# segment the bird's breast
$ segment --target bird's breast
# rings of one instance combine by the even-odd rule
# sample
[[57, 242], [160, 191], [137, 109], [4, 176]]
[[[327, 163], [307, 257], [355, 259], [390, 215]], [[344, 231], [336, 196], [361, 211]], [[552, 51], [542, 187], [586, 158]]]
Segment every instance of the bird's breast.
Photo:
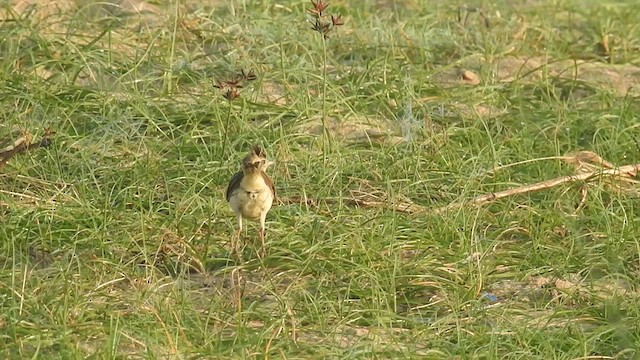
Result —
[[263, 179], [259, 178], [260, 179], [245, 178], [231, 196], [230, 205], [233, 211], [237, 213], [241, 213], [243, 217], [252, 220], [258, 219], [262, 213], [269, 211], [272, 205], [273, 199], [273, 195], [269, 186], [267, 186]]

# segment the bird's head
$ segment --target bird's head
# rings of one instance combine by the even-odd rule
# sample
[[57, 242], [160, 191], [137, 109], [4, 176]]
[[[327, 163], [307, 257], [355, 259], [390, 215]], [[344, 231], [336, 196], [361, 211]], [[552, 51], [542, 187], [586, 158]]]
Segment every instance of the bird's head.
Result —
[[243, 170], [245, 174], [259, 173], [266, 170], [268, 166], [272, 165], [274, 162], [266, 159], [266, 154], [264, 150], [258, 145], [254, 145], [249, 153], [248, 153], [243, 160]]

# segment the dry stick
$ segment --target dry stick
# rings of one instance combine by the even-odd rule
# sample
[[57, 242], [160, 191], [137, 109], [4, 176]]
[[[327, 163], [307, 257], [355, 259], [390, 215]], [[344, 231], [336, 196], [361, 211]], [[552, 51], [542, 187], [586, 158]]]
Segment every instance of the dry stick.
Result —
[[[352, 199], [343, 199], [343, 202], [352, 205], [364, 207], [392, 209], [401, 212], [411, 214], [420, 213], [428, 210], [425, 207], [411, 202], [391, 203], [383, 201], [363, 200], [365, 199], [350, 198]], [[340, 202], [336, 199], [322, 199], [320, 202], [310, 198], [303, 198], [299, 196], [294, 196], [290, 197], [279, 197], [281, 204], [300, 205], [304, 204], [313, 208], [321, 208], [319, 203], [328, 204], [336, 204]]]
[[453, 203], [435, 210], [436, 213], [441, 213], [452, 209], [456, 209], [466, 205], [482, 205], [506, 197], [546, 189], [566, 183], [582, 181], [588, 181], [593, 178], [605, 176], [629, 176], [629, 174], [634, 174], [640, 171], [640, 164], [622, 166], [616, 169], [609, 169], [600, 171], [596, 171], [574, 175], [565, 176], [545, 181], [506, 190], [494, 193], [485, 194], [472, 199], [468, 201]]
[[[344, 199], [345, 202], [356, 206], [391, 209], [408, 214], [417, 214], [431, 211], [439, 214], [449, 210], [460, 208], [466, 205], [482, 205], [503, 198], [520, 194], [537, 191], [554, 187], [562, 184], [581, 181], [588, 181], [598, 177], [607, 176], [616, 176], [625, 178], [630, 177], [640, 172], [640, 164], [627, 165], [614, 169], [610, 169], [587, 172], [575, 175], [564, 176], [549, 180], [519, 187], [482, 195], [467, 201], [463, 201], [457, 202], [432, 210], [409, 201], [405, 202], [387, 202], [383, 201], [367, 200], [360, 198]], [[287, 204], [305, 204], [312, 207], [320, 208], [319, 202], [313, 199], [304, 198], [297, 196], [280, 198], [281, 202]], [[323, 199], [322, 202], [326, 204], [335, 204], [339, 202], [335, 199]], [[604, 162], [600, 162], [606, 166], [611, 164]]]
[[[31, 149], [48, 146], [52, 143], [51, 137], [53, 133], [50, 128], [46, 128], [41, 140], [35, 143], [30, 143], [30, 135], [22, 135], [6, 148], [0, 149], [0, 171], [12, 157], [19, 153], [25, 152]], [[0, 190], [0, 192], [26, 197], [36, 200], [40, 200], [40, 199], [24, 194], [19, 194], [7, 191]], [[6, 202], [0, 202], [0, 206], [7, 206]]]
[[579, 151], [573, 155], [544, 157], [540, 158], [530, 159], [496, 167], [485, 172], [488, 174], [493, 174], [497, 171], [516, 166], [540, 161], [551, 160], [561, 160], [567, 163], [594, 163], [603, 167], [611, 169], [615, 169], [615, 165], [602, 158], [598, 155], [590, 151]]
[[423, 206], [410, 202], [402, 202], [398, 203], [394, 202], [389, 203], [381, 201], [374, 201], [359, 199], [353, 198], [355, 199], [347, 199], [347, 202], [358, 206], [376, 208], [385, 208], [409, 214], [415, 214], [424, 212], [429, 210]]
[[14, 156], [19, 153], [25, 152], [32, 149], [42, 147], [46, 147], [50, 145], [52, 141], [51, 138], [52, 132], [49, 128], [45, 128], [45, 132], [40, 141], [34, 143], [30, 143], [29, 136], [22, 136], [15, 140], [12, 145], [4, 149], [0, 150], [0, 169]]

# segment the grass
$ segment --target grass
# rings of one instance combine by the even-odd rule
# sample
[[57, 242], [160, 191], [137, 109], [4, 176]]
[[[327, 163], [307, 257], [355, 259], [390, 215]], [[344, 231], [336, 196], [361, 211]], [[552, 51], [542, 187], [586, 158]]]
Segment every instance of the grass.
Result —
[[[3, 358], [420, 358], [636, 359], [640, 345], [640, 211], [636, 188], [614, 188], [603, 180], [590, 184], [585, 207], [579, 208], [581, 183], [499, 200], [487, 206], [411, 215], [390, 209], [353, 206], [355, 189], [393, 201], [406, 199], [432, 210], [485, 193], [571, 174], [574, 170], [558, 161], [535, 161], [491, 173], [496, 166], [590, 149], [616, 165], [638, 163], [638, 96], [637, 77], [617, 75], [638, 71], [640, 48], [637, 23], [640, 7], [632, 1], [596, 1], [468, 2], [468, 7], [478, 6], [489, 21], [488, 29], [478, 11], [470, 14], [464, 26], [457, 21], [457, 7], [449, 2], [333, 1], [328, 12], [341, 15], [347, 24], [333, 31], [325, 46], [310, 28], [307, 2], [149, 2], [143, 16], [103, 2], [77, 1], [15, 10], [5, 3], [0, 28], [1, 139], [19, 128], [39, 136], [48, 125], [56, 132], [54, 145], [15, 156], [0, 172], [0, 353]], [[249, 146], [258, 141], [278, 163], [270, 171], [282, 199], [310, 198], [314, 203], [289, 201], [273, 208], [268, 218], [268, 256], [258, 259], [257, 226], [248, 226], [243, 263], [234, 263], [228, 249], [236, 222], [224, 199], [224, 189]], [[248, 68], [259, 76], [233, 101], [227, 101], [213, 83]], [[234, 303], [230, 278], [235, 268], [243, 273], [244, 293], [240, 310]], [[465, 84], [456, 68], [471, 70], [482, 79], [478, 85]], [[585, 61], [594, 68], [572, 68], [573, 60]], [[325, 143], [321, 126], [324, 121], [333, 141]], [[322, 68], [324, 50], [328, 65]]]

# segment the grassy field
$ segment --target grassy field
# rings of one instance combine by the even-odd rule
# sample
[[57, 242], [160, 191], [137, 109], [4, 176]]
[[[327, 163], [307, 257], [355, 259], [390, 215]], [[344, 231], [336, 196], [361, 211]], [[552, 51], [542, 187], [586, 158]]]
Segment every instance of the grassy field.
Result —
[[[407, 0], [331, 1], [316, 29], [310, 1], [112, 1], [3, 1], [1, 31], [0, 139], [16, 142], [17, 136], [29, 134], [35, 143], [49, 127], [53, 133], [51, 146], [16, 153], [0, 170], [0, 358], [232, 358], [625, 359], [640, 359], [640, 194], [632, 172], [606, 176], [596, 155], [612, 163], [611, 167], [636, 164], [640, 155], [640, 6], [636, 1], [540, 0], [454, 2]], [[267, 218], [267, 256], [258, 258], [257, 225], [249, 224], [243, 235], [243, 257], [230, 256], [230, 240], [237, 227], [223, 195], [228, 181], [252, 143], [262, 144], [276, 164], [269, 169], [280, 199]], [[539, 191], [520, 187], [587, 171], [594, 175], [546, 184]], [[230, 91], [229, 84], [243, 72], [257, 77]]]

